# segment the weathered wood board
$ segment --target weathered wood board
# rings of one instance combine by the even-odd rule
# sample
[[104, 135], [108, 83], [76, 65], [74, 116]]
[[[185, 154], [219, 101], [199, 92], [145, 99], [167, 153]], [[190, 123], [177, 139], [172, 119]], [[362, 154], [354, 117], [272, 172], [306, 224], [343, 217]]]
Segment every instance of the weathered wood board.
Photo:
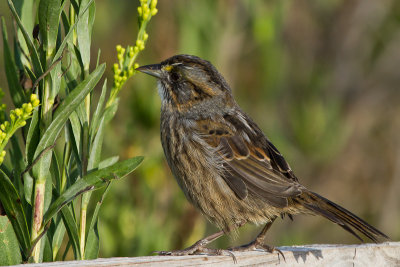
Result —
[[400, 242], [389, 242], [380, 244], [342, 245], [312, 245], [283, 247], [279, 247], [285, 256], [285, 260], [276, 253], [271, 254], [260, 251], [234, 253], [237, 260], [236, 265], [231, 256], [209, 256], [205, 255], [185, 256], [154, 256], [114, 258], [104, 258], [92, 260], [60, 262], [37, 264], [29, 264], [24, 266], [31, 267], [37, 266], [46, 267], [60, 266], [61, 267], [84, 266], [153, 266], [159, 267], [164, 266], [259, 266], [358, 266], [400, 266]]

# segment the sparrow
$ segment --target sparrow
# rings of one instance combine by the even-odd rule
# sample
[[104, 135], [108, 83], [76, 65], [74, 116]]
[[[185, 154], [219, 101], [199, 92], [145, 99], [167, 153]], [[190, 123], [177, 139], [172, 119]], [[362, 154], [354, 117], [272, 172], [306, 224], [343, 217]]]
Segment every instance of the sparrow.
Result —
[[161, 141], [167, 162], [178, 184], [189, 201], [212, 223], [218, 227], [220, 231], [202, 239], [186, 249], [171, 251], [159, 251], [159, 255], [187, 255], [205, 253], [221, 255], [222, 250], [206, 248], [206, 245], [225, 234], [235, 231], [246, 223], [266, 225], [255, 239], [248, 244], [228, 250], [229, 255], [233, 251], [242, 251], [260, 249], [270, 252], [276, 251], [283, 256], [280, 251], [264, 243], [265, 235], [277, 217], [291, 216], [299, 214], [320, 215], [341, 227], [362, 241], [360, 233], [375, 242], [390, 239], [386, 235], [346, 209], [303, 186], [283, 156], [252, 119], [239, 107], [234, 98], [230, 87], [223, 77], [211, 63], [196, 56], [188, 55], [175, 55], [157, 64], [142, 66], [135, 70], [157, 77], [158, 83], [158, 90], [161, 100]]

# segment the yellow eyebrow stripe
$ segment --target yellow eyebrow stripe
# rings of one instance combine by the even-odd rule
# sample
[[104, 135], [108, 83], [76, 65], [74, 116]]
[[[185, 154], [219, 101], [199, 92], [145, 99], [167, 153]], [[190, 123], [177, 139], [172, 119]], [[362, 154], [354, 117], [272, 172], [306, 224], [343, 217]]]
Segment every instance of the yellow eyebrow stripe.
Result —
[[164, 67], [163, 68], [163, 69], [169, 72], [170, 71], [174, 68], [172, 67], [174, 66], [168, 65]]

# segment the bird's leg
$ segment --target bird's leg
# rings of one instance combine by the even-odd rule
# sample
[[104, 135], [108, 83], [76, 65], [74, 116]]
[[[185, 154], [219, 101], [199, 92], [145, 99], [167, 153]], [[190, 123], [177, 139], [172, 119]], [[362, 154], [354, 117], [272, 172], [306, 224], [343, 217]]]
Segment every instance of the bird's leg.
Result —
[[276, 252], [282, 256], [284, 260], [286, 258], [285, 257], [283, 253], [278, 249], [272, 246], [270, 246], [266, 244], [264, 244], [264, 240], [267, 232], [276, 218], [275, 216], [271, 221], [266, 224], [262, 230], [253, 241], [245, 245], [244, 245], [237, 247], [231, 248], [228, 250], [233, 251], [249, 251], [257, 249], [261, 249], [271, 253]]
[[[236, 263], [236, 259], [232, 252], [226, 250], [218, 249], [214, 249], [206, 248], [205, 246], [210, 243], [214, 241], [225, 234], [230, 232], [233, 229], [225, 229], [227, 230], [222, 230], [202, 239], [198, 241], [191, 246], [187, 248], [182, 250], [166, 251], [155, 251], [154, 253], [161, 255], [182, 256], [187, 255], [191, 255], [204, 253], [212, 255], [227, 255], [232, 256]], [[246, 222], [241, 222], [237, 224], [236, 224], [234, 228], [235, 229], [240, 227], [244, 225], [245, 223]]]
[[204, 250], [206, 245], [212, 242], [220, 237], [226, 233], [222, 230], [220, 231], [215, 233], [198, 241], [191, 246], [186, 248], [186, 249], [181, 250], [167, 251], [157, 251], [153, 252], [156, 253], [160, 255], [169, 255], [176, 256], [191, 255], [200, 253]]

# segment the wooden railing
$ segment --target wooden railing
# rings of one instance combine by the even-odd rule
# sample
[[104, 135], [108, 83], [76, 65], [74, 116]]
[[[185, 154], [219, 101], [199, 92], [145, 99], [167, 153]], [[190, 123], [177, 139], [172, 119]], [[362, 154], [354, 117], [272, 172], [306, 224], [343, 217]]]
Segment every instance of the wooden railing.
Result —
[[235, 252], [236, 264], [231, 256], [209, 256], [205, 255], [183, 256], [155, 256], [114, 258], [104, 258], [93, 260], [61, 262], [25, 265], [28, 267], [39, 266], [43, 267], [58, 266], [64, 267], [79, 266], [154, 266], [158, 267], [167, 266], [252, 266], [337, 266], [400, 266], [400, 242], [391, 242], [379, 244], [343, 245], [314, 245], [283, 247], [278, 248], [283, 252], [285, 259], [276, 253], [268, 253], [260, 251], [244, 252]]

